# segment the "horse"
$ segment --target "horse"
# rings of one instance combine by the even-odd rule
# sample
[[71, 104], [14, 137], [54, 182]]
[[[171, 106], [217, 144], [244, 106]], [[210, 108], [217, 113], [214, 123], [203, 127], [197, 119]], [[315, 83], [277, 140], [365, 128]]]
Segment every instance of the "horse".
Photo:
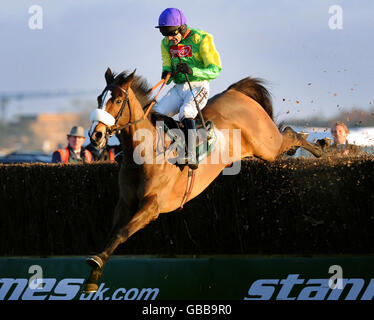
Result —
[[[270, 93], [265, 87], [261, 79], [247, 77], [231, 85], [224, 91], [211, 98], [201, 112], [205, 119], [212, 119], [217, 136], [216, 146], [195, 171], [186, 166], [182, 166], [168, 161], [138, 163], [135, 158], [144, 153], [146, 148], [156, 160], [158, 156], [156, 119], [160, 119], [153, 111], [145, 116], [145, 110], [152, 101], [148, 84], [144, 78], [135, 74], [136, 70], [131, 73], [127, 71], [115, 75], [109, 68], [105, 71], [106, 86], [102, 94], [98, 96], [99, 107], [95, 109], [91, 118], [90, 138], [92, 143], [100, 148], [104, 147], [111, 135], [115, 134], [119, 137], [123, 151], [123, 157], [119, 173], [119, 198], [114, 211], [112, 229], [107, 242], [101, 252], [88, 258], [86, 262], [92, 269], [85, 283], [85, 292], [95, 292], [98, 288], [98, 281], [102, 275], [104, 266], [117, 247], [138, 231], [157, 218], [160, 214], [174, 211], [203, 192], [220, 173], [245, 157], [255, 157], [267, 161], [272, 161], [292, 148], [303, 147], [317, 157], [321, 157], [321, 147], [308, 141], [288, 126], [281, 132], [273, 120], [273, 110]], [[241, 134], [236, 147], [233, 135], [219, 134], [225, 130], [236, 130]], [[219, 153], [227, 149], [231, 156], [229, 163]], [[150, 132], [148, 139], [139, 139], [138, 132]], [[165, 143], [165, 150], [172, 143]], [[107, 98], [107, 92], [111, 92], [111, 98]], [[195, 180], [191, 183], [191, 171]], [[143, 144], [144, 148], [139, 152], [139, 147]]]

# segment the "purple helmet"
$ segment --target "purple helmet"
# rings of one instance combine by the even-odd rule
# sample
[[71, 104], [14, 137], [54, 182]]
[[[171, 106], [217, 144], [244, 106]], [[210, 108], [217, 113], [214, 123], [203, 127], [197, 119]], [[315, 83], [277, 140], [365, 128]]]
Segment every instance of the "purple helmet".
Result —
[[176, 8], [168, 8], [163, 11], [159, 17], [159, 22], [158, 20], [159, 25], [155, 27], [157, 28], [168, 27], [178, 27], [184, 25], [187, 21], [182, 11]]

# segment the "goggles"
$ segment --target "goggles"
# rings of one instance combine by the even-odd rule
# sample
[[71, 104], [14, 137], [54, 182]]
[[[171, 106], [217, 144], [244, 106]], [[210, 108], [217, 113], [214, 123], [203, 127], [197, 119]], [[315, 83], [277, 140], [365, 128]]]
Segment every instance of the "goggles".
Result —
[[175, 36], [179, 34], [179, 32], [180, 34], [179, 29], [173, 30], [174, 31], [164, 30], [160, 29], [160, 31], [162, 35], [167, 37], [168, 36]]

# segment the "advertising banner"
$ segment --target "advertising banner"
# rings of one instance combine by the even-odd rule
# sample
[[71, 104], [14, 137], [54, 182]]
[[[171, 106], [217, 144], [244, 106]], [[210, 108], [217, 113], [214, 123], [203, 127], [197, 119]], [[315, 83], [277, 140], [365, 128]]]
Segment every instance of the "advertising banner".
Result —
[[85, 257], [16, 258], [0, 258], [0, 300], [151, 300], [244, 300], [248, 301], [265, 300], [374, 300], [374, 256], [301, 257], [273, 256], [219, 256], [166, 258], [137, 256], [113, 256], [106, 265], [97, 292], [87, 294], [83, 292], [83, 284], [90, 271], [90, 267], [85, 264]]

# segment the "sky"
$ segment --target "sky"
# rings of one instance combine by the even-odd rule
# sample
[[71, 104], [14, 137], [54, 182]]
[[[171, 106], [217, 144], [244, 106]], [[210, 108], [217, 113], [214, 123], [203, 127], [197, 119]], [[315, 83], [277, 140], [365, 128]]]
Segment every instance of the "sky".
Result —
[[[168, 7], [177, 7], [183, 11], [191, 27], [202, 29], [212, 34], [224, 67], [219, 77], [211, 82], [211, 95], [221, 92], [231, 84], [247, 76], [263, 78], [273, 98], [274, 114], [277, 120], [285, 120], [293, 118], [330, 117], [341, 111], [357, 107], [367, 110], [374, 106], [374, 43], [372, 39], [374, 28], [374, 0], [351, 1], [323, 0], [304, 1], [294, 0], [266, 0], [260, 1], [240, 0], [191, 0], [187, 1], [147, 0], [64, 0], [2, 0], [0, 4], [0, 44], [1, 48], [0, 71], [0, 96], [25, 92], [54, 92], [63, 90], [71, 92], [88, 92], [84, 95], [65, 98], [11, 100], [7, 105], [5, 117], [10, 118], [18, 115], [45, 112], [79, 111], [80, 106], [72, 102], [76, 98], [90, 101], [95, 108], [97, 97], [105, 86], [104, 74], [107, 67], [117, 72], [134, 69], [152, 85], [159, 81], [161, 74], [160, 32], [155, 27], [161, 12]], [[35, 11], [30, 10], [35, 5], [42, 9], [41, 29], [35, 29]]]

